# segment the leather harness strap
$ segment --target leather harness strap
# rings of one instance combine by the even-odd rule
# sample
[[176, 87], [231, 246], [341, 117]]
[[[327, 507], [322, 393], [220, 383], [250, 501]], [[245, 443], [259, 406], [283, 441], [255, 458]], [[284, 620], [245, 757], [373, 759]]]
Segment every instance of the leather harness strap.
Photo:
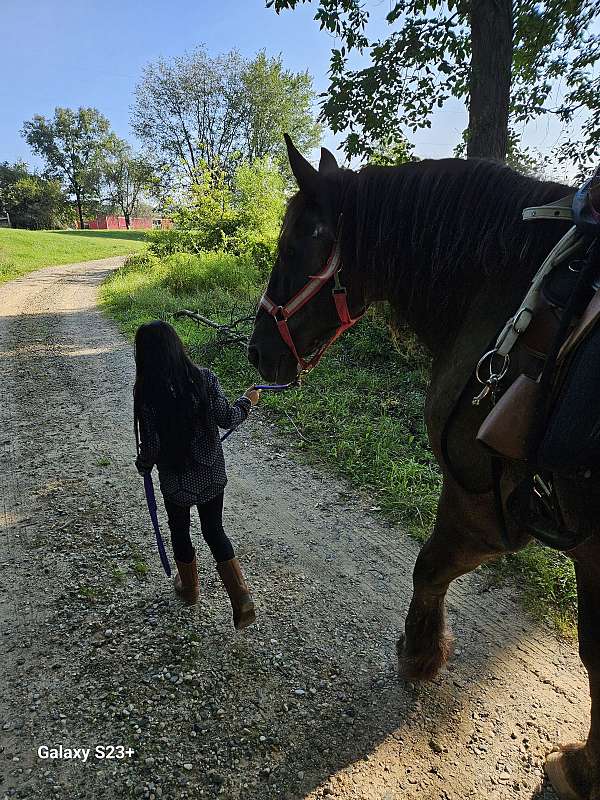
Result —
[[[284, 306], [278, 305], [271, 300], [266, 293], [262, 296], [259, 307], [263, 309], [274, 318], [281, 337], [291, 351], [302, 371], [307, 371], [313, 368], [318, 363], [325, 352], [343, 333], [361, 319], [364, 312], [353, 318], [350, 313], [348, 305], [346, 288], [340, 283], [339, 274], [342, 266], [339, 240], [335, 245], [323, 269], [317, 275], [311, 276], [308, 282]], [[288, 325], [288, 320], [312, 299], [325, 285], [332, 277], [334, 281], [332, 294], [339, 322], [335, 332], [311, 357], [305, 358], [299, 354], [296, 347]]]
[[575, 223], [559, 241], [548, 255], [534, 277], [528, 292], [514, 316], [508, 320], [496, 343], [494, 354], [501, 357], [507, 358], [521, 335], [526, 329], [531, 321], [539, 296], [543, 280], [555, 267], [574, 254], [581, 247], [590, 231], [596, 236], [600, 225], [600, 212], [596, 206], [600, 199], [599, 184], [594, 176], [589, 180], [576, 192], [546, 205], [526, 208], [522, 213], [524, 221], [547, 219], [570, 221]]
[[573, 221], [573, 212], [572, 207], [574, 194], [571, 194], [543, 206], [530, 207], [523, 209], [522, 216], [524, 221], [528, 221], [540, 219]]

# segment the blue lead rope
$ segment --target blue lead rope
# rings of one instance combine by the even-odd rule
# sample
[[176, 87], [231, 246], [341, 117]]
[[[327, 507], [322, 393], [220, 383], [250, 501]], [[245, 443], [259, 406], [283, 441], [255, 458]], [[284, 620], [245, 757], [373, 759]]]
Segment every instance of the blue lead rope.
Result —
[[[277, 392], [281, 392], [291, 388], [295, 388], [299, 385], [299, 381], [297, 380], [287, 384], [274, 384], [254, 385], [254, 390]], [[236, 426], [226, 431], [220, 438], [221, 442], [225, 441], [237, 428], [239, 426]]]
[[160, 530], [157, 512], [157, 506], [152, 477], [150, 472], [143, 474], [145, 494], [150, 516], [155, 533], [157, 546], [162, 565], [168, 578], [171, 576], [171, 569]]

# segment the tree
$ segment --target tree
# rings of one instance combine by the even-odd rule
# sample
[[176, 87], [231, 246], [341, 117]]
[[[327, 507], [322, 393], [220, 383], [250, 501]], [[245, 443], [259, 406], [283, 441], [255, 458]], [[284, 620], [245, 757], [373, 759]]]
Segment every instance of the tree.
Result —
[[[431, 126], [431, 112], [453, 96], [465, 101], [469, 107], [468, 155], [505, 159], [508, 142], [509, 122], [527, 122], [539, 116], [556, 116], [569, 129], [560, 147], [559, 158], [573, 160], [580, 164], [593, 157], [600, 142], [600, 79], [596, 67], [600, 54], [600, 35], [591, 29], [597, 14], [597, 0], [507, 0], [397, 0], [385, 18], [391, 29], [388, 36], [373, 42], [368, 37], [369, 10], [362, 0], [318, 0], [315, 19], [342, 42], [340, 47], [332, 50], [329, 89], [322, 102], [322, 114], [334, 132], [347, 131], [345, 148], [349, 156], [371, 152], [373, 142], [385, 135], [401, 136], [404, 130]], [[278, 12], [312, 0], [266, 0]], [[369, 65], [356, 69], [350, 67], [351, 52], [370, 55]], [[580, 134], [572, 129], [575, 118], [584, 115]], [[561, 84], [562, 98], [555, 102], [557, 80]]]
[[84, 213], [89, 202], [95, 200], [99, 195], [104, 163], [114, 144], [114, 136], [111, 132], [109, 121], [95, 108], [80, 108], [76, 111], [68, 108], [56, 107], [53, 119], [47, 119], [43, 116], [35, 115], [32, 120], [24, 123], [22, 133], [32, 150], [46, 160], [46, 176], [60, 180], [68, 192], [74, 196], [80, 227], [84, 226]]
[[3, 205], [10, 215], [12, 226], [17, 228], [50, 229], [72, 222], [71, 210], [59, 182], [55, 180], [47, 180], [40, 176], [30, 172], [25, 162], [17, 162], [11, 165], [5, 162], [0, 165], [0, 209]]
[[[547, 180], [560, 181], [561, 177], [560, 173], [556, 171], [551, 157], [534, 148], [523, 146], [517, 133], [509, 128], [507, 142], [506, 163], [516, 171], [539, 180]], [[454, 149], [454, 154], [458, 157], [465, 158], [467, 149], [467, 137], [465, 132], [463, 139]]]
[[387, 138], [375, 144], [369, 156], [368, 161], [369, 165], [386, 166], [397, 166], [412, 161], [419, 160], [413, 155], [414, 146], [404, 138], [399, 139]]
[[109, 200], [124, 216], [127, 229], [130, 228], [131, 217], [135, 214], [144, 191], [152, 188], [155, 182], [155, 178], [153, 169], [149, 162], [142, 156], [134, 154], [130, 146], [122, 140], [115, 140], [112, 150], [112, 154], [104, 167], [104, 179], [108, 190]]
[[134, 131], [143, 142], [157, 163], [182, 176], [188, 185], [195, 181], [202, 166], [222, 168], [231, 180], [240, 161], [269, 156], [284, 159], [282, 132], [288, 130], [306, 149], [317, 145], [321, 131], [313, 118], [311, 109], [314, 97], [310, 76], [306, 73], [297, 74], [284, 70], [280, 59], [268, 59], [263, 52], [251, 61], [244, 59], [235, 51], [213, 58], [201, 47], [192, 53], [169, 61], [163, 59], [147, 65], [136, 89], [132, 123]]
[[284, 179], [280, 171], [269, 157], [261, 157], [251, 162], [244, 162], [236, 170], [233, 187], [232, 203], [237, 213], [238, 224], [241, 229], [261, 239], [277, 239], [279, 234], [286, 203], [286, 188]]
[[196, 177], [176, 203], [172, 201], [167, 208], [178, 228], [194, 230], [196, 234], [196, 240], [203, 250], [215, 250], [223, 248], [226, 241], [234, 233], [236, 225], [236, 215], [232, 205], [232, 191], [228, 184], [225, 172], [217, 163], [211, 166], [206, 162], [199, 162]]
[[261, 158], [252, 163], [243, 162], [236, 168], [233, 179], [229, 182], [223, 168], [203, 164], [198, 178], [168, 210], [180, 230], [193, 231], [193, 249], [224, 250], [238, 254], [244, 253], [249, 255], [253, 263], [263, 272], [270, 270], [286, 204], [286, 184], [284, 176], [270, 158]]
[[468, 83], [468, 104], [469, 116], [467, 146], [467, 157], [487, 157], [502, 160], [506, 159], [510, 108], [511, 69], [513, 60], [513, 0], [471, 0], [467, 19], [470, 30], [471, 59]]
[[237, 215], [238, 226], [232, 241], [232, 248], [236, 253], [244, 254], [265, 279], [272, 269], [276, 256], [277, 245], [288, 194], [289, 184], [286, 175], [272, 159], [266, 157], [239, 166], [235, 174], [233, 192], [233, 202]]
[[240, 151], [244, 160], [252, 164], [261, 159], [269, 158], [291, 177], [283, 133], [289, 133], [301, 151], [309, 151], [318, 145], [321, 137], [321, 128], [313, 118], [312, 106], [315, 98], [310, 73], [306, 72], [295, 73], [285, 70], [280, 57], [270, 59], [263, 50], [251, 61], [246, 64], [240, 76], [243, 88], [242, 139]]

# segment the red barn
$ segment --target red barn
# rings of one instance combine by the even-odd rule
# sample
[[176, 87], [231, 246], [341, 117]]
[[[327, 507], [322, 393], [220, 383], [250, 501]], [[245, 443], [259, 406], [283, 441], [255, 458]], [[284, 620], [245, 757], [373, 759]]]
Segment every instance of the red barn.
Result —
[[[105, 215], [99, 215], [94, 219], [87, 222], [86, 227], [93, 230], [111, 230], [126, 229], [125, 216]], [[132, 217], [130, 220], [130, 229], [173, 228], [173, 223], [171, 219], [160, 217]]]

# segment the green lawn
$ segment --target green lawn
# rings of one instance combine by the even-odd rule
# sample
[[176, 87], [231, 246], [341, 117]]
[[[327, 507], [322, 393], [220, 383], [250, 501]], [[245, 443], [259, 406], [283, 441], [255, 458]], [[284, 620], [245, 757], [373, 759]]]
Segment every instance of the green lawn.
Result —
[[13, 279], [40, 267], [78, 262], [128, 254], [138, 250], [145, 245], [145, 231], [114, 231], [33, 231], [17, 229], [0, 229], [0, 283]]

